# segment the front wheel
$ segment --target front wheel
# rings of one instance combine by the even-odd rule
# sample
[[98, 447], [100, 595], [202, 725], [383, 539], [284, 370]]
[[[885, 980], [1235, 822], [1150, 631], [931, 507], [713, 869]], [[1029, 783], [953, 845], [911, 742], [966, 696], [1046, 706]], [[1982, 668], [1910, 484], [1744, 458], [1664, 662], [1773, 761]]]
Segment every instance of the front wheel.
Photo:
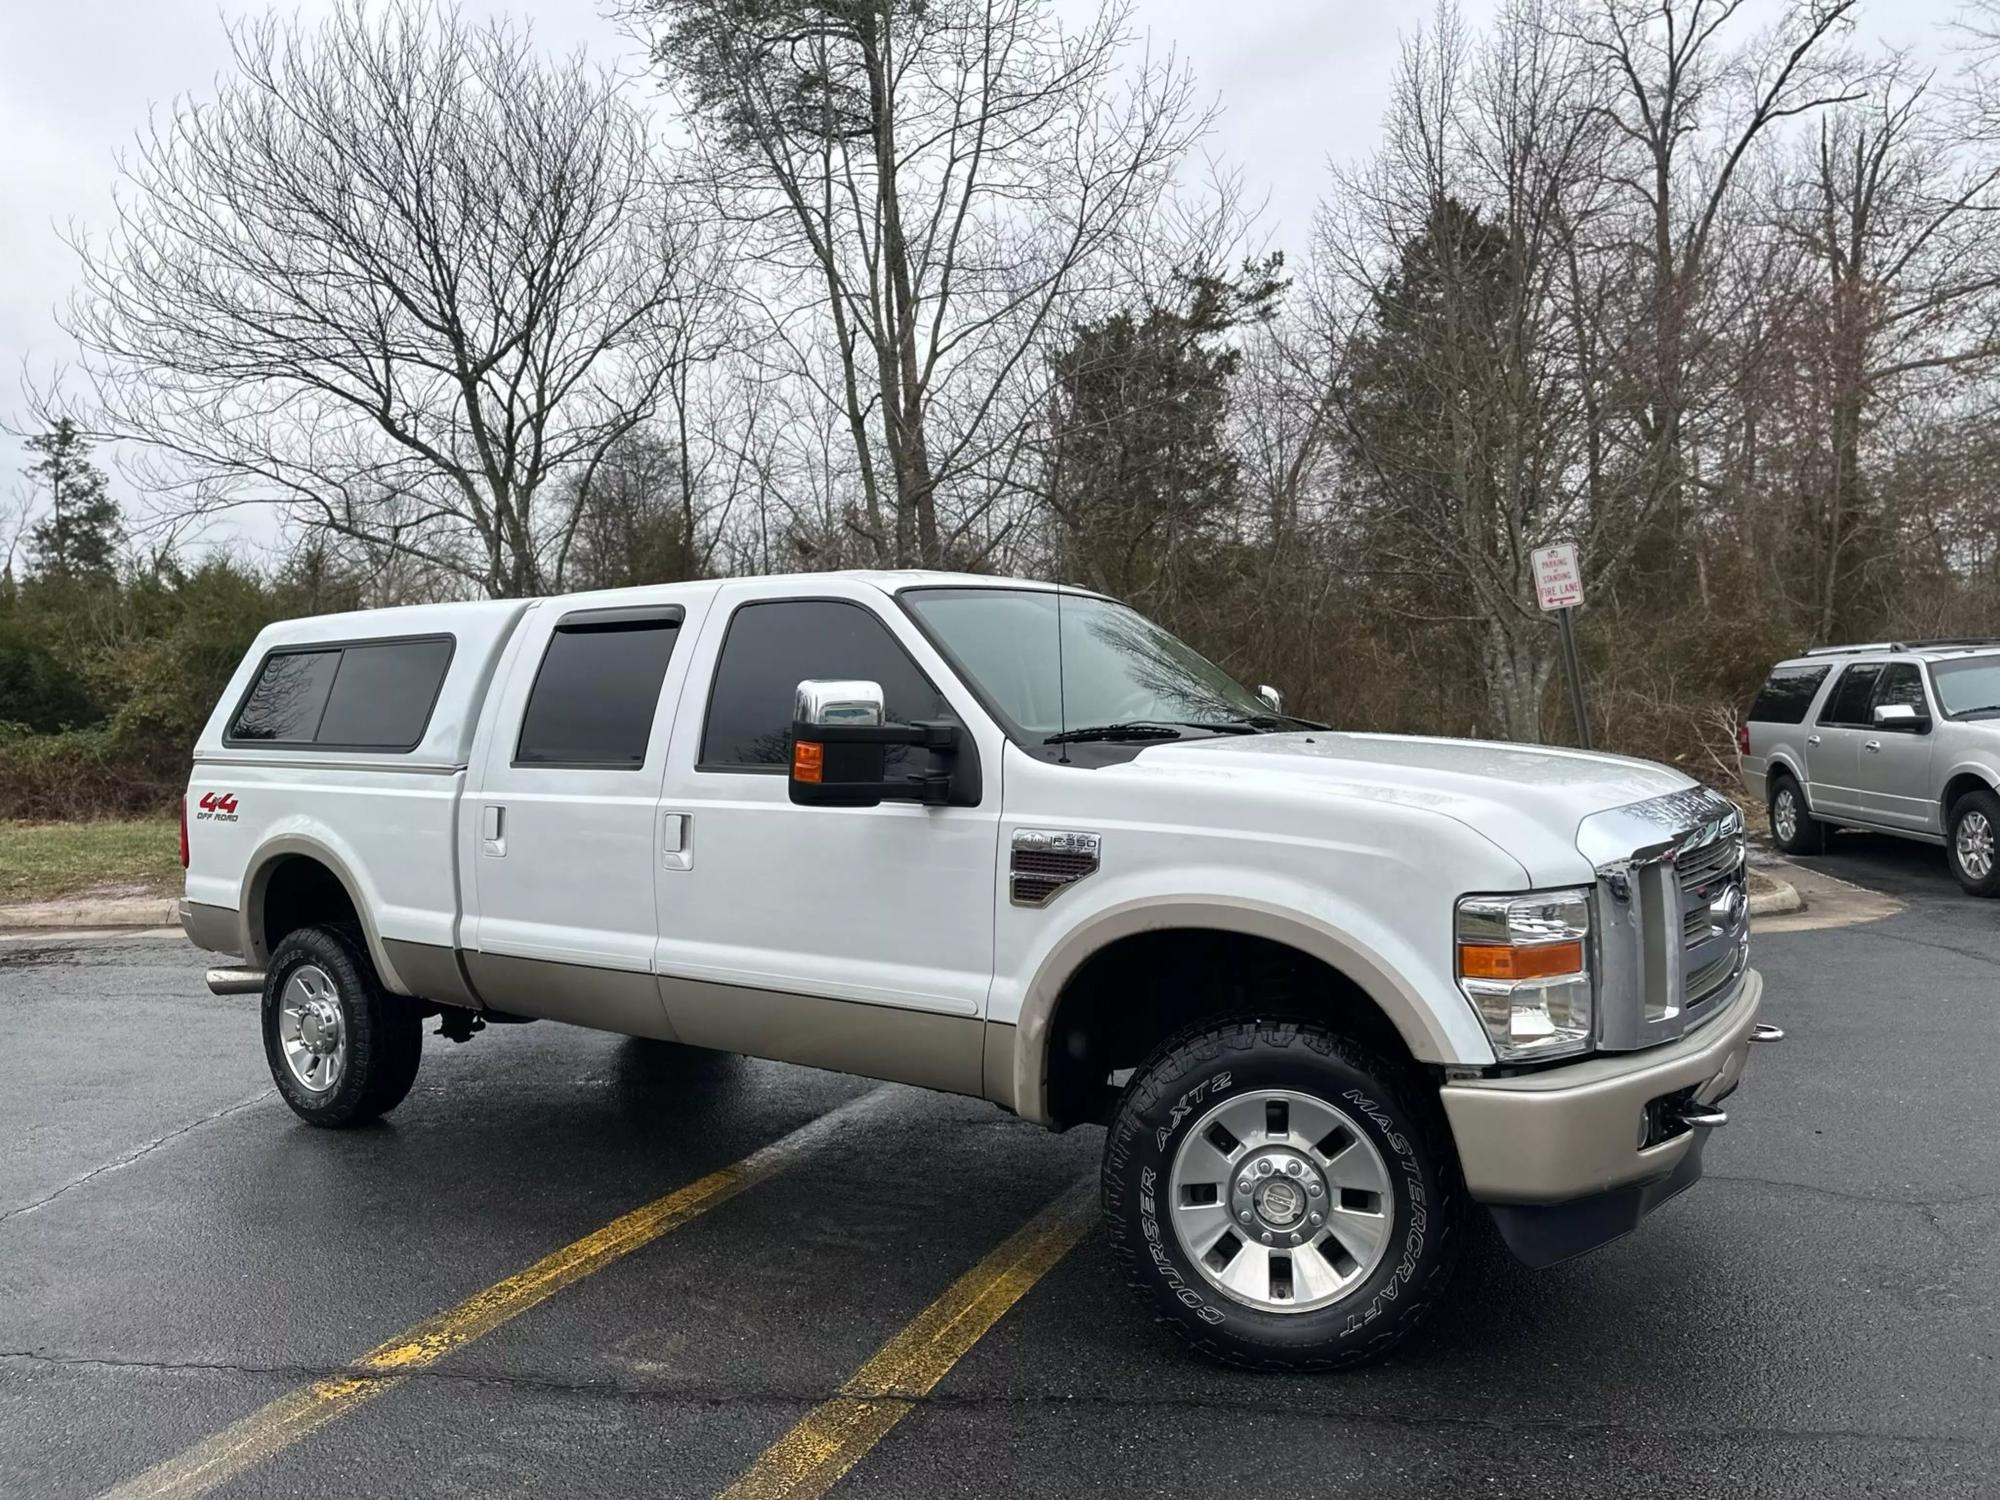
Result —
[[1440, 1112], [1402, 1071], [1328, 1030], [1296, 1021], [1242, 1021], [1211, 1025], [1174, 1039], [1134, 1074], [1106, 1140], [1102, 1201], [1113, 1248], [1135, 1290], [1194, 1348], [1229, 1363], [1266, 1369], [1328, 1370], [1378, 1359], [1410, 1335], [1444, 1290], [1456, 1259], [1463, 1192]]
[[1950, 813], [1947, 845], [1949, 862], [1954, 876], [1966, 892], [1981, 897], [2000, 896], [2000, 853], [1996, 853], [1996, 842], [2000, 842], [2000, 796], [1985, 790], [1968, 793], [1954, 804]]
[[278, 1089], [295, 1113], [312, 1125], [335, 1128], [357, 1125], [380, 1116], [402, 1101], [415, 1081], [423, 1044], [422, 1017], [416, 1003], [388, 992], [381, 984], [360, 934], [349, 927], [322, 926], [295, 930], [279, 943], [267, 971], [262, 1008], [262, 1029], [268, 1065]]

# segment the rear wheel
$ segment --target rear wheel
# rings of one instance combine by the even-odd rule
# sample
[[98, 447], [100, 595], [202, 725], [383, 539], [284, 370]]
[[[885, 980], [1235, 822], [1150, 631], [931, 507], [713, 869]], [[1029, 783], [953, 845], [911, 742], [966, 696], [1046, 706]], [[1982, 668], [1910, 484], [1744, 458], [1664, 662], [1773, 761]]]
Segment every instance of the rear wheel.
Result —
[[1809, 814], [1804, 794], [1798, 782], [1788, 774], [1778, 773], [1772, 776], [1768, 801], [1769, 824], [1776, 847], [1789, 854], [1808, 855], [1820, 853], [1824, 846], [1825, 826]]
[[1209, 1025], [1171, 1041], [1134, 1074], [1107, 1137], [1103, 1176], [1104, 1210], [1113, 1248], [1135, 1290], [1191, 1345], [1218, 1359], [1255, 1368], [1325, 1370], [1360, 1364], [1386, 1354], [1414, 1330], [1446, 1286], [1457, 1254], [1462, 1189], [1440, 1112], [1403, 1071], [1326, 1029], [1298, 1022], [1244, 1021]]
[[402, 1101], [414, 1083], [422, 1054], [422, 1016], [416, 1003], [388, 992], [380, 982], [359, 932], [348, 926], [296, 929], [280, 942], [267, 972], [262, 1007], [262, 1027], [268, 1066], [281, 1093], [292, 1110], [308, 1123], [333, 1129], [375, 1119]]
[[1949, 821], [1947, 848], [1952, 873], [1967, 892], [1980, 897], [2000, 896], [2000, 853], [1996, 853], [1996, 844], [2000, 844], [2000, 796], [1982, 789], [1965, 795], [1953, 805]]

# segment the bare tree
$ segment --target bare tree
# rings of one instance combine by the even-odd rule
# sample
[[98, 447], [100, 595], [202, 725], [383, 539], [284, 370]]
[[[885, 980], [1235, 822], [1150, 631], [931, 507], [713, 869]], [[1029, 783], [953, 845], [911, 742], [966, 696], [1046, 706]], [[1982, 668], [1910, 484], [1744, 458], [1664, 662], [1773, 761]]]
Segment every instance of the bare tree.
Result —
[[1487, 46], [1476, 47], [1452, 6], [1441, 6], [1430, 32], [1408, 41], [1396, 77], [1384, 148], [1363, 170], [1340, 175], [1319, 223], [1316, 300], [1324, 344], [1339, 348], [1347, 369], [1333, 390], [1352, 468], [1353, 501], [1366, 515], [1376, 571], [1406, 584], [1383, 594], [1401, 607], [1464, 629], [1484, 663], [1489, 722], [1512, 738], [1538, 739], [1543, 696], [1554, 666], [1553, 641], [1531, 595], [1530, 552], [1539, 545], [1592, 531], [1589, 431], [1572, 299], [1580, 280], [1579, 228], [1600, 212], [1605, 151], [1598, 74], [1580, 43], [1545, 24], [1542, 6], [1523, 0], [1506, 8]]
[[1687, 421], [1703, 393], [1702, 379], [1716, 341], [1731, 325], [1733, 311], [1712, 294], [1711, 259], [1752, 152], [1781, 122], [1862, 97], [1852, 60], [1839, 50], [1857, 0], [1788, 0], [1774, 30], [1732, 46], [1732, 34], [1744, 0], [1574, 0], [1558, 26], [1598, 54], [1611, 78], [1604, 109], [1626, 149], [1607, 171], [1632, 210], [1631, 261], [1643, 301], [1623, 361], [1640, 394], [1630, 429], [1643, 471], [1635, 512], [1622, 523], [1631, 536], [1644, 536], [1657, 515], [1671, 538], [1679, 529], [1689, 467]]
[[495, 596], [541, 590], [580, 513], [547, 505], [551, 482], [588, 470], [659, 407], [695, 350], [688, 331], [702, 313], [701, 242], [658, 191], [643, 118], [581, 56], [550, 63], [505, 23], [476, 26], [427, 0], [345, 1], [321, 27], [270, 17], [230, 28], [236, 70], [211, 104], [187, 103], [143, 134], [126, 164], [117, 226], [103, 239], [78, 238], [83, 283], [68, 316], [96, 402], [96, 434], [137, 446], [147, 489], [180, 510], [269, 501], [327, 531], [413, 555]]
[[[1139, 227], [1206, 120], [1184, 69], [1145, 60], [1125, 87], [1119, 85], [1129, 39], [1126, 6], [1108, 3], [1077, 33], [1059, 28], [1051, 0], [639, 0], [632, 18], [698, 132], [687, 174], [711, 186], [718, 210], [750, 230], [773, 353], [789, 353], [793, 374], [843, 414], [858, 498], [847, 520], [881, 562], [936, 564], [957, 552], [995, 497], [970, 482], [1005, 436], [1009, 384], [1036, 370], [1041, 341], [1106, 262], [1107, 247]], [[969, 491], [951, 515], [938, 502], [957, 487]]]

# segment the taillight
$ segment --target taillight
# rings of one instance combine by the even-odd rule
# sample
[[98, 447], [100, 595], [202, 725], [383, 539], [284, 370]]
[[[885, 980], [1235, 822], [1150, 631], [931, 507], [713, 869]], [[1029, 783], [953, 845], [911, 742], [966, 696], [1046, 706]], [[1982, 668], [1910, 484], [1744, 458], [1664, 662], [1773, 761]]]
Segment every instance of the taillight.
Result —
[[1737, 746], [1740, 754], [1747, 756], [1750, 752], [1750, 739], [1747, 724], [1739, 724], [1736, 733]]
[[186, 799], [184, 795], [180, 802], [179, 833], [179, 864], [184, 869], [189, 868], [190, 858]]

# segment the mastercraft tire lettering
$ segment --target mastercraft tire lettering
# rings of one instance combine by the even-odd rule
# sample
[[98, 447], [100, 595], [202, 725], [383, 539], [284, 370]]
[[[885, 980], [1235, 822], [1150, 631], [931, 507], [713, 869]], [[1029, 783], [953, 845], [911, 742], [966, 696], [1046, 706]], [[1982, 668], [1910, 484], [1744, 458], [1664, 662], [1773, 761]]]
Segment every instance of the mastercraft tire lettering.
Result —
[[1106, 1140], [1102, 1197], [1111, 1244], [1131, 1284], [1160, 1318], [1196, 1348], [1226, 1362], [1262, 1368], [1331, 1370], [1383, 1356], [1413, 1331], [1447, 1284], [1455, 1254], [1461, 1193], [1441, 1120], [1421, 1106], [1421, 1081], [1320, 1026], [1286, 1020], [1205, 1025], [1170, 1041], [1134, 1074]]

